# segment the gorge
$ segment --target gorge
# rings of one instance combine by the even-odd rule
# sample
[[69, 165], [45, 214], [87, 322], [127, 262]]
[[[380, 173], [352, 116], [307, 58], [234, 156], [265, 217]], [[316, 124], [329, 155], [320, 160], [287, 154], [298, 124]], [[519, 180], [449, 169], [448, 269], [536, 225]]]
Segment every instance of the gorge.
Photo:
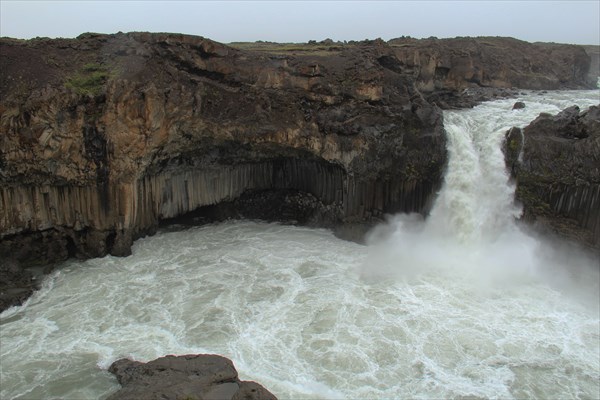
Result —
[[[443, 396], [504, 394], [508, 397], [542, 397], [561, 388], [570, 395], [594, 393], [598, 365], [581, 354], [597, 355], [594, 339], [595, 263], [578, 252], [568, 260], [514, 222], [522, 210], [513, 201], [515, 188], [504, 168], [504, 156], [516, 182], [516, 197], [524, 206], [524, 219], [597, 250], [600, 246], [597, 182], [598, 129], [598, 91], [529, 92], [521, 89], [590, 89], [590, 56], [579, 46], [532, 44], [508, 38], [402, 39], [344, 43], [281, 44], [264, 43], [223, 45], [204, 38], [173, 34], [121, 33], [114, 35], [85, 34], [77, 39], [1, 40], [0, 163], [0, 297], [3, 309], [26, 300], [35, 285], [25, 267], [63, 262], [22, 307], [9, 308], [2, 316], [3, 369], [4, 397], [103, 397], [117, 388], [105, 369], [120, 356], [146, 361], [167, 354], [221, 353], [234, 359], [242, 377], [256, 379], [282, 397], [408, 396], [412, 393]], [[253, 222], [230, 222], [189, 229], [181, 227], [240, 217], [328, 228], [340, 237], [360, 240], [375, 224], [365, 247], [336, 239], [325, 231]], [[474, 375], [468, 342], [490, 350], [485, 376]], [[485, 328], [480, 336], [459, 321], [472, 321], [472, 313], [505, 335], [504, 340]], [[440, 318], [449, 328], [472, 332], [460, 339], [438, 335], [431, 318]], [[405, 376], [384, 354], [390, 346], [398, 358], [415, 370]], [[11, 358], [32, 341], [45, 344], [19, 361]], [[583, 344], [561, 328], [560, 315], [566, 315]], [[575, 352], [556, 356], [557, 339], [571, 343]], [[480, 301], [499, 313], [497, 320], [476, 307], [470, 300]], [[533, 343], [509, 334], [502, 324], [534, 337]], [[512, 308], [532, 310], [531, 319], [515, 320]], [[519, 352], [528, 354], [536, 366], [524, 372]], [[293, 371], [284, 371], [290, 348], [295, 349]], [[527, 326], [542, 319], [550, 336]], [[67, 352], [72, 360], [56, 367], [56, 356]], [[449, 111], [508, 96], [467, 111]], [[515, 299], [503, 314], [503, 300], [508, 292]], [[530, 303], [554, 295], [560, 302]], [[511, 110], [515, 99], [524, 102], [525, 109]], [[454, 285], [464, 289], [461, 295], [446, 289]], [[398, 385], [389, 384], [393, 376], [404, 376]], [[31, 335], [25, 339], [16, 332], [30, 329]], [[522, 58], [508, 56], [513, 50], [527, 55]], [[464, 286], [451, 276], [459, 270]], [[79, 382], [61, 389], [65, 379]], [[33, 367], [41, 359], [49, 368]], [[543, 372], [549, 362], [560, 366]], [[439, 337], [439, 348], [427, 338]], [[267, 330], [281, 325], [276, 335]]]
[[512, 199], [515, 189], [505, 168], [501, 146], [506, 130], [513, 125], [521, 127], [542, 111], [555, 112], [574, 102], [583, 108], [597, 101], [597, 90], [523, 95], [527, 108], [512, 111], [513, 99], [485, 103], [471, 110], [444, 112], [450, 158], [443, 185], [427, 220], [416, 214], [397, 214], [368, 235], [368, 246], [338, 239], [328, 230], [253, 221], [231, 221], [194, 227], [170, 225], [154, 235], [134, 242], [132, 256], [69, 260], [44, 280], [43, 287], [22, 306], [6, 309], [1, 318], [2, 398], [104, 398], [120, 388], [107, 369], [113, 361], [124, 357], [145, 362], [167, 354], [219, 353], [233, 360], [242, 380], [257, 380], [279, 398], [500, 397], [506, 398], [593, 397], [598, 390], [599, 272], [596, 259], [539, 238], [513, 218], [521, 211]]
[[173, 34], [121, 33], [113, 35], [83, 34], [77, 39], [1, 39], [0, 135], [0, 258], [6, 260], [9, 276], [27, 266], [53, 263], [71, 257], [82, 258], [129, 254], [134, 239], [155, 232], [160, 222], [195, 212], [187, 219], [206, 220], [240, 216], [301, 223], [334, 229], [341, 237], [358, 239], [388, 212], [428, 212], [441, 182], [446, 156], [441, 112], [435, 103], [445, 108], [471, 106], [483, 100], [518, 93], [512, 88], [556, 89], [592, 87], [589, 55], [579, 46], [532, 44], [509, 38], [401, 39], [344, 43], [324, 42], [308, 44], [240, 43], [228, 46], [200, 37]]
[[[240, 51], [202, 38], [160, 34], [122, 34], [110, 36], [89, 35], [73, 41], [3, 42], [4, 84], [2, 163], [2, 240], [19, 261], [27, 257], [52, 261], [74, 256], [128, 255], [132, 240], [156, 229], [159, 220], [175, 217], [203, 206], [238, 198], [243, 192], [288, 189], [310, 193], [319, 202], [319, 225], [361, 222], [386, 212], [423, 210], [440, 181], [445, 155], [440, 111], [426, 102], [412, 84], [411, 75], [384, 68], [379, 61], [392, 55], [389, 45], [366, 45], [294, 56]], [[29, 62], [30, 57], [45, 57], [41, 64]], [[16, 251], [20, 243], [27, 243], [22, 256]], [[22, 236], [36, 236], [35, 240], [23, 240]], [[36, 85], [19, 92], [24, 85]]]

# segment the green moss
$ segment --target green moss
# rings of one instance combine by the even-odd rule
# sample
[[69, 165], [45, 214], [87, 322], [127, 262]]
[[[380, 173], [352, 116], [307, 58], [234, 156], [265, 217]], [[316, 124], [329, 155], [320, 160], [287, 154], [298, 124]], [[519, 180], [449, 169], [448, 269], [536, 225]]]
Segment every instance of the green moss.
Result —
[[411, 163], [407, 163], [404, 168], [402, 172], [403, 177], [406, 179], [420, 180], [422, 179], [422, 175], [420, 169]]
[[94, 63], [88, 63], [83, 66], [81, 71], [74, 76], [68, 79], [65, 86], [79, 94], [84, 95], [90, 95], [95, 96], [99, 94], [110, 75], [104, 66]]

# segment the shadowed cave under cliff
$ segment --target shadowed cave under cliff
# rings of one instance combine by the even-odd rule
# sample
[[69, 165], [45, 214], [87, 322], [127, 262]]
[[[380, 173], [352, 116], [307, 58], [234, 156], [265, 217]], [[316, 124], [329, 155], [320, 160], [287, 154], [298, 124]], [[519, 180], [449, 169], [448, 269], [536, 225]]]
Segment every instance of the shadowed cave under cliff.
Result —
[[[102, 256], [106, 254], [128, 255], [133, 240], [155, 232], [159, 225], [180, 224], [201, 224], [233, 218], [243, 218], [327, 227], [343, 238], [360, 241], [365, 231], [387, 213], [406, 212], [426, 212], [430, 207], [435, 188], [434, 183], [425, 180], [376, 177], [357, 179], [340, 166], [315, 157], [304, 159], [293, 157], [280, 157], [251, 162], [242, 158], [235, 164], [219, 164], [189, 159], [184, 156], [153, 164], [144, 177], [129, 185], [82, 187], [66, 187], [56, 186], [4, 189], [1, 193], [5, 204], [19, 204], [20, 208], [7, 208], [11, 213], [8, 220], [18, 227], [20, 215], [34, 215], [33, 224], [28, 229], [3, 238], [3, 246], [26, 246], [31, 257], [52, 262], [71, 257], [85, 258]], [[23, 235], [31, 238], [22, 243]]]
[[[256, 163], [251, 163], [234, 166], [222, 166], [209, 172], [202, 170], [173, 174], [162, 186], [162, 199], [158, 218], [163, 226], [171, 224], [197, 224], [234, 218], [243, 218], [328, 227], [341, 236], [353, 240], [361, 240], [361, 235], [371, 222], [381, 220], [384, 213], [408, 212], [427, 212], [435, 186], [428, 182], [413, 180], [386, 179], [358, 180], [337, 165], [318, 159], [278, 158]], [[201, 190], [208, 185], [214, 187], [208, 191]], [[354, 232], [345, 229], [354, 224]], [[194, 209], [192, 204], [200, 205]]]

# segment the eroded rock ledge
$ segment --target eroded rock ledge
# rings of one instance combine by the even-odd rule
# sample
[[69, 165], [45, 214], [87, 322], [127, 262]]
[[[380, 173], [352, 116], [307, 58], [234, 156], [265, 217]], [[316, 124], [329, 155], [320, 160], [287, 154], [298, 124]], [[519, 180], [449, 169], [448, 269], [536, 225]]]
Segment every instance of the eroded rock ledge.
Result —
[[[595, 89], [597, 76], [589, 75], [592, 59], [583, 46], [551, 43], [531, 43], [508, 37], [458, 37], [450, 39], [431, 38], [427, 39], [399, 38], [388, 41], [394, 50], [399, 65], [405, 70], [413, 70], [417, 87], [429, 101], [437, 103], [441, 108], [458, 108], [471, 107], [483, 101], [516, 95], [515, 89], [551, 90], [564, 89]], [[588, 51], [592, 52], [594, 46], [588, 46]]]
[[154, 231], [161, 220], [177, 217], [205, 206], [234, 201], [247, 192], [298, 191], [315, 197], [315, 211], [304, 219], [321, 226], [370, 221], [388, 211], [424, 211], [440, 180], [445, 159], [445, 143], [440, 110], [426, 102], [415, 88], [412, 75], [384, 67], [380, 60], [394, 55], [386, 43], [362, 44], [323, 53], [287, 54], [239, 50], [199, 37], [171, 34], [132, 33], [112, 35], [86, 35], [74, 40], [2, 40], [2, 83], [0, 158], [0, 236], [0, 252], [27, 264], [60, 260], [69, 256], [88, 257], [129, 254], [133, 239]]
[[[0, 261], [12, 260], [3, 277], [15, 276], [15, 266], [46, 264], [72, 257], [86, 258], [107, 255], [129, 255], [134, 239], [154, 232], [161, 221], [177, 218], [192, 221], [213, 214], [223, 218], [239, 216], [303, 223], [333, 228], [352, 236], [388, 212], [427, 212], [442, 177], [446, 157], [441, 110], [434, 104], [466, 106], [486, 98], [488, 92], [517, 87], [546, 89], [583, 86], [590, 59], [579, 46], [556, 46], [549, 49], [508, 38], [462, 38], [448, 41], [403, 39], [340, 43], [238, 45], [231, 47], [200, 37], [176, 34], [121, 33], [113, 35], [85, 34], [76, 39], [0, 40]], [[465, 93], [477, 93], [475, 99], [462, 103]], [[504, 57], [515, 49], [520, 57]], [[18, 277], [25, 291], [30, 283]], [[525, 72], [515, 72], [527, 64]]]
[[507, 134], [507, 163], [517, 181], [516, 198], [524, 204], [524, 219], [534, 222], [546, 229], [600, 251], [600, 106], [593, 106], [583, 112], [576, 106], [572, 106], [555, 115], [542, 114], [522, 130], [513, 127]]
[[145, 363], [122, 359], [114, 362], [108, 370], [116, 376], [122, 388], [107, 398], [107, 400], [137, 400], [141, 399], [152, 400], [206, 400], [210, 399], [229, 400], [276, 400], [275, 396], [257, 382], [239, 380], [237, 372], [233, 364], [229, 359], [216, 355], [195, 355], [167, 356]]

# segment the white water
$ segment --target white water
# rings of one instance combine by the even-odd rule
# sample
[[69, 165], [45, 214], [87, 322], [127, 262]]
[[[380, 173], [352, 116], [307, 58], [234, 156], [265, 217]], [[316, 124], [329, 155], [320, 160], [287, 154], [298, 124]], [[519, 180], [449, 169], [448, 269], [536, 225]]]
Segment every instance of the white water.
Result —
[[476, 109], [444, 114], [449, 135], [450, 161], [445, 185], [427, 222], [415, 216], [397, 216], [372, 233], [369, 247], [335, 239], [328, 231], [252, 222], [232, 222], [164, 233], [134, 243], [133, 257], [96, 259], [84, 262], [70, 261], [44, 281], [44, 287], [23, 306], [12, 308], [0, 315], [0, 399], [87, 399], [102, 398], [118, 388], [116, 381], [105, 369], [120, 356], [146, 361], [166, 354], [217, 353], [232, 358], [242, 378], [257, 380], [281, 398], [459, 398], [464, 395], [485, 398], [598, 398], [600, 371], [598, 262], [574, 252], [565, 253], [520, 230], [512, 220], [520, 211], [512, 203], [513, 190], [503, 169], [499, 145], [506, 130], [512, 125], [524, 126], [542, 111], [554, 113], [575, 103], [583, 107], [600, 102], [598, 91], [524, 95], [526, 109], [510, 111], [515, 99], [484, 104]]

